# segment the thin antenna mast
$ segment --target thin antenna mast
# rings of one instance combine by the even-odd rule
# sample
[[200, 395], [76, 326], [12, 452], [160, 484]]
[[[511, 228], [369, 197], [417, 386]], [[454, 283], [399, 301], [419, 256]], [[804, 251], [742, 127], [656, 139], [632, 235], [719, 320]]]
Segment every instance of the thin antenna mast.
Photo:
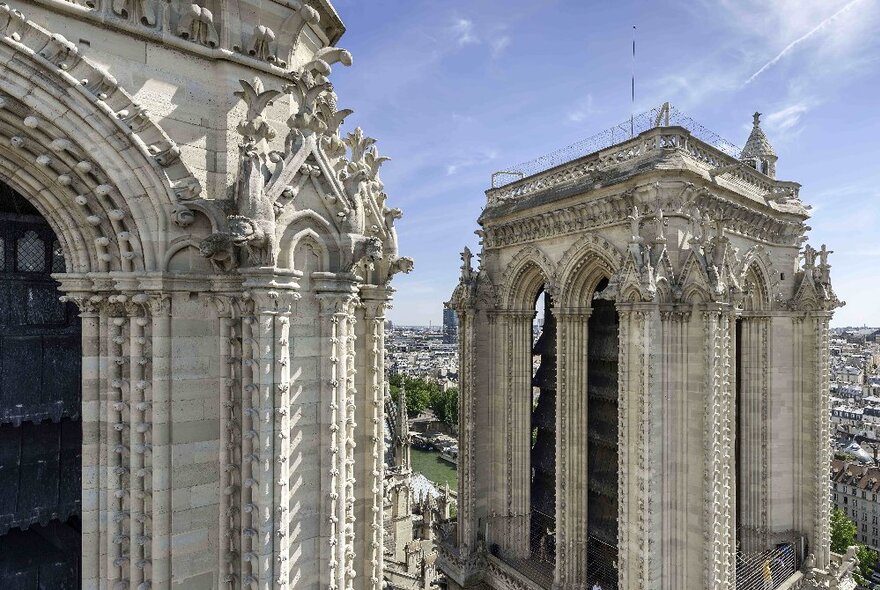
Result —
[[634, 135], [634, 111], [635, 89], [635, 71], [636, 49], [636, 26], [633, 24], [632, 45], [631, 84], [631, 139]]

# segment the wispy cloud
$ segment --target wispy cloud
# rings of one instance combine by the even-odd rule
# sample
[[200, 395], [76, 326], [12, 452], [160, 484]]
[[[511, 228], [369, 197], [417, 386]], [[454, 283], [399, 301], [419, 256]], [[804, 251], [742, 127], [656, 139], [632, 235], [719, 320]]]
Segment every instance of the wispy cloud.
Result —
[[470, 167], [489, 163], [497, 158], [497, 152], [494, 150], [488, 150], [476, 153], [455, 159], [450, 163], [446, 165], [446, 175], [450, 176], [455, 174], [461, 170]]
[[767, 127], [780, 133], [788, 132], [795, 128], [800, 121], [803, 115], [807, 113], [810, 108], [809, 102], [803, 101], [785, 107], [766, 115], [764, 119]]
[[451, 28], [454, 35], [459, 46], [478, 43], [479, 41], [474, 32], [474, 24], [471, 20], [463, 18], [456, 19]]
[[773, 58], [762, 66], [756, 71], [746, 80], [745, 85], [749, 84], [764, 72], [776, 64], [799, 45], [812, 37], [830, 24], [863, 0], [852, 0], [832, 15], [822, 21], [808, 32], [791, 42], [784, 48]]
[[494, 59], [500, 56], [506, 48], [510, 45], [511, 39], [508, 35], [501, 35], [493, 38], [490, 42], [491, 55]]
[[585, 121], [587, 118], [596, 113], [593, 105], [594, 101], [592, 94], [588, 94], [585, 98], [577, 102], [568, 114], [568, 120], [572, 122], [579, 123]]

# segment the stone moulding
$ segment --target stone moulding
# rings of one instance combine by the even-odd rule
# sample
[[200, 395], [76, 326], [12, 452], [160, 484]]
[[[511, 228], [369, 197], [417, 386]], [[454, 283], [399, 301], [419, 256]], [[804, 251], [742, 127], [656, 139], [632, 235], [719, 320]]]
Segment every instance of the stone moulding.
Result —
[[[547, 237], [565, 235], [622, 224], [634, 205], [643, 203], [633, 195], [650, 184], [584, 202], [571, 204], [523, 219], [503, 220], [486, 219], [484, 223], [484, 244], [487, 249], [493, 249], [540, 240]], [[690, 211], [695, 207], [715, 218], [724, 219], [726, 227], [731, 231], [760, 240], [770, 245], [798, 245], [805, 228], [803, 220], [782, 220], [768, 212], [763, 212], [753, 207], [746, 207], [706, 191], [687, 195], [688, 182], [681, 182], [682, 192], [662, 198], [656, 205], [670, 218], [675, 217], [690, 218]]]
[[[292, 57], [301, 32], [306, 26], [319, 23], [320, 17], [315, 9], [298, 1], [275, 2], [291, 9], [291, 13], [285, 20], [279, 20], [279, 39], [258, 28], [263, 27], [272, 32], [260, 22], [251, 23], [240, 22], [236, 31], [227, 23], [227, 30], [219, 30], [220, 23], [215, 24], [215, 15], [209, 7], [213, 2], [180, 2], [198, 10], [177, 12], [170, 2], [155, 0], [53, 0], [30, 0], [53, 10], [104, 27], [111, 27], [125, 33], [140, 37], [159, 44], [214, 60], [220, 59], [245, 66], [249, 69], [276, 75], [285, 75], [290, 64], [287, 55], [283, 60], [277, 54], [283, 47]], [[338, 35], [326, 41], [333, 44], [345, 29], [332, 7], [322, 0], [322, 8], [335, 22]], [[217, 16], [227, 11], [223, 3], [238, 4], [238, 0], [219, 0]], [[189, 24], [194, 17], [198, 21], [197, 34], [193, 35]]]
[[[179, 157], [179, 148], [151, 118], [109, 74], [95, 67], [61, 36], [49, 33], [4, 4], [0, 6], [0, 53], [17, 59], [4, 62], [0, 93], [0, 109], [5, 117], [14, 114], [19, 123], [3, 128], [21, 131], [9, 139], [8, 160], [34, 153], [38, 168], [54, 175], [52, 195], [67, 196], [77, 207], [37, 202], [72, 259], [67, 270], [102, 272], [157, 268], [161, 246], [145, 236], [157, 233], [149, 225], [163, 223], [158, 219], [172, 212], [171, 218], [185, 225], [192, 215], [182, 201], [197, 197], [202, 188]], [[65, 210], [85, 218], [86, 224], [58, 219]], [[121, 175], [123, 169], [142, 169], [135, 182]], [[81, 253], [88, 243], [94, 244], [92, 253]], [[35, 187], [21, 187], [25, 193], [35, 193]], [[95, 137], [113, 138], [114, 142], [96, 141]], [[35, 93], [32, 80], [40, 80]]]

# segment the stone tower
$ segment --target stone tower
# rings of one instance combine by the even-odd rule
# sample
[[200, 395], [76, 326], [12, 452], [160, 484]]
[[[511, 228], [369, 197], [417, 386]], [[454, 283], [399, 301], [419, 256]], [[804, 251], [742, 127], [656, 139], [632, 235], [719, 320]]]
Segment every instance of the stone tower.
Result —
[[[440, 562], [453, 588], [484, 584], [494, 588], [712, 589], [775, 588], [784, 582], [848, 587], [851, 560], [829, 553], [829, 458], [828, 329], [833, 310], [841, 304], [831, 288], [827, 249], [804, 246], [808, 208], [800, 201], [798, 183], [775, 180], [775, 156], [757, 118], [742, 160], [730, 155], [729, 145], [665, 105], [630, 124], [573, 147], [548, 165], [521, 168], [510, 183], [487, 190], [487, 204], [479, 220], [482, 249], [477, 270], [465, 249], [460, 281], [449, 303], [459, 314], [461, 390], [458, 519], [445, 527]], [[629, 137], [610, 146], [607, 137]]]
[[[331, 85], [332, 70], [352, 64], [352, 55], [336, 45], [346, 29], [329, 0], [252, 1], [248, 0], [10, 0], [0, 4], [0, 209], [7, 222], [11, 202], [26, 201], [0, 236], [0, 252], [17, 272], [2, 271], [2, 293], [37, 279], [59, 291], [67, 305], [59, 310], [31, 297], [15, 297], [28, 325], [14, 330], [55, 337], [50, 316], [71, 309], [74, 366], [62, 367], [50, 353], [32, 365], [33, 399], [71, 392], [60, 418], [76, 425], [65, 443], [64, 482], [75, 482], [74, 502], [21, 502], [13, 507], [15, 522], [35, 526], [56, 517], [78, 517], [66, 531], [77, 558], [63, 583], [36, 577], [33, 587], [66, 587], [151, 589], [381, 589], [383, 564], [384, 314], [391, 300], [393, 274], [411, 270], [413, 261], [398, 254], [395, 224], [402, 212], [390, 205], [378, 172], [386, 159], [360, 128], [342, 127], [349, 114]], [[6, 359], [25, 358], [27, 341], [5, 339], [13, 330], [4, 319], [2, 349]], [[0, 431], [0, 468], [9, 467], [8, 437]], [[19, 563], [12, 574], [42, 576], [41, 568]], [[11, 498], [15, 482], [0, 476], [0, 497]], [[9, 528], [6, 501], [0, 504], [0, 531]], [[30, 540], [45, 545], [47, 536], [37, 533]], [[29, 222], [35, 238], [21, 235]]]

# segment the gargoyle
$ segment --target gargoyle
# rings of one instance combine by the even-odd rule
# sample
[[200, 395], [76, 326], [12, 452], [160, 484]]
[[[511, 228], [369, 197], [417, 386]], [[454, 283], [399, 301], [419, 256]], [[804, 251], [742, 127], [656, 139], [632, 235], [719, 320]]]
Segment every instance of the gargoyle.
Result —
[[242, 91], [235, 94], [244, 100], [248, 108], [246, 118], [239, 123], [238, 130], [245, 140], [240, 147], [240, 159], [235, 194], [237, 214], [227, 216], [231, 243], [246, 250], [249, 264], [260, 266], [274, 266], [276, 253], [276, 213], [272, 202], [266, 191], [266, 181], [268, 174], [267, 156], [265, 152], [266, 140], [274, 138], [275, 132], [262, 115], [263, 111], [279, 93], [275, 91], [264, 91], [262, 83], [257, 78], [253, 85], [241, 80]]
[[391, 260], [389, 267], [387, 278], [389, 280], [397, 273], [409, 274], [414, 269], [414, 260], [410, 257], [396, 257]]
[[353, 272], [355, 266], [364, 259], [369, 263], [373, 263], [383, 258], [382, 242], [376, 237], [372, 236], [356, 236], [352, 237], [350, 258], [348, 264], [343, 266], [345, 272]]
[[273, 266], [275, 262], [276, 251], [275, 236], [275, 224], [273, 213], [272, 220], [260, 220], [240, 215], [228, 216], [229, 235], [231, 243], [236, 246], [244, 248], [248, 256], [248, 261], [252, 264], [258, 266]]
[[199, 250], [202, 256], [207, 257], [217, 272], [229, 272], [234, 269], [236, 263], [231, 236], [225, 233], [214, 233], [199, 243]]

